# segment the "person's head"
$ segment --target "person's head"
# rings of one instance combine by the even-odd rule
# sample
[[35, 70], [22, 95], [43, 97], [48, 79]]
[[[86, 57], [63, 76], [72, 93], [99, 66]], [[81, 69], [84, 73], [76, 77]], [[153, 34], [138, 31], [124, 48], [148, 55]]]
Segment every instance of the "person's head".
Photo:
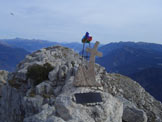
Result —
[[87, 31], [85, 35], [87, 38], [89, 35], [89, 33]]

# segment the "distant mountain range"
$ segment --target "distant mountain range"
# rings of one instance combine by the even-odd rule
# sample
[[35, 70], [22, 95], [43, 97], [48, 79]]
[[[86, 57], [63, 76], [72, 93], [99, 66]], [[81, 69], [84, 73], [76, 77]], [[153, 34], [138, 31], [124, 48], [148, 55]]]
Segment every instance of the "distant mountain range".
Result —
[[76, 52], [80, 52], [82, 49], [82, 44], [80, 43], [74, 42], [70, 43], [56, 42], [44, 40], [30, 39], [32, 40], [27, 39], [17, 38], [13, 39], [0, 39], [0, 41], [1, 43], [15, 47], [22, 48], [30, 52], [32, 52], [40, 49], [43, 48], [51, 46], [59, 45], [70, 48], [74, 49]]
[[[104, 56], [102, 58], [98, 58], [97, 61], [97, 62], [105, 67], [106, 67], [107, 71], [111, 72], [115, 72], [119, 73], [130, 76], [129, 75], [135, 72], [137, 72], [149, 67], [162, 67], [162, 50], [158, 49], [158, 46], [156, 50], [151, 48], [142, 48], [142, 46], [137, 46], [139, 45], [138, 43], [135, 45], [128, 45], [126, 42], [124, 46], [123, 43], [121, 43], [123, 46], [110, 50], [115, 44], [114, 42], [114, 45], [110, 44], [109, 46], [109, 44], [105, 46], [100, 48], [100, 51], [102, 51]], [[107, 51], [102, 49], [106, 47], [107, 47]]]
[[160, 44], [151, 43], [141, 42], [115, 42], [107, 44], [103, 46], [101, 47], [103, 48], [98, 49], [104, 53], [104, 55], [105, 55], [110, 52], [116, 49], [119, 49], [126, 46], [129, 47], [138, 48], [146, 50], [153, 50], [157, 51], [162, 52], [162, 45]]
[[102, 52], [103, 52], [103, 57], [97, 59], [97, 63], [105, 67], [108, 72], [114, 72], [122, 74], [130, 77], [138, 82], [151, 94], [157, 99], [162, 101], [162, 74], [162, 45], [158, 44], [148, 43], [138, 42], [140, 43], [128, 42], [121, 42], [117, 43], [111, 43], [104, 46], [98, 49]]
[[25, 50], [20, 48], [16, 48], [11, 46], [5, 45], [7, 44], [0, 43], [0, 70], [4, 69], [2, 70], [14, 71], [15, 68], [18, 63], [25, 58], [26, 55], [30, 53], [29, 52]]

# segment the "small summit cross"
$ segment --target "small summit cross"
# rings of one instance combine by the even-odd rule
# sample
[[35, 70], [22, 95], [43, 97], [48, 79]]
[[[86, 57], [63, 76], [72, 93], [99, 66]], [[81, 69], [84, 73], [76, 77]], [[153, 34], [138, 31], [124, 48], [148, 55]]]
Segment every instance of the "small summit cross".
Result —
[[98, 87], [102, 86], [98, 83], [96, 81], [95, 74], [96, 76], [95, 71], [95, 57], [97, 56], [101, 57], [102, 55], [102, 53], [97, 51], [97, 50], [99, 43], [98, 41], [97, 41], [92, 49], [91, 48], [87, 48], [86, 51], [90, 53], [90, 59], [88, 65], [88, 70], [85, 66], [81, 65], [79, 67], [76, 75], [74, 81], [75, 79], [74, 85], [80, 87]]

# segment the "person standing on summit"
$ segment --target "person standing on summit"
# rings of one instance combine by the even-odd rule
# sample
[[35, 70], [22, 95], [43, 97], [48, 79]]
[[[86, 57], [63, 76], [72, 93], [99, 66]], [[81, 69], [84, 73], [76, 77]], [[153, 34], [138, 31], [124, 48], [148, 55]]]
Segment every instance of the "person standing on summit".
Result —
[[84, 54], [85, 43], [88, 43], [90, 48], [90, 43], [92, 40], [92, 36], [89, 36], [89, 33], [87, 31], [86, 34], [83, 36], [82, 41], [83, 45], [82, 54], [82, 58]]

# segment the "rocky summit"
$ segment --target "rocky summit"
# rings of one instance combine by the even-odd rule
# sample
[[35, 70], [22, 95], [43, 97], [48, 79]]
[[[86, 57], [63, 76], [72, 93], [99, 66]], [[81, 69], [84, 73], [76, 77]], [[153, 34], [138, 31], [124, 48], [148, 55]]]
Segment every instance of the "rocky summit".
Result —
[[[123, 76], [119, 74], [110, 74], [106, 72], [105, 68], [97, 64], [95, 65], [96, 77], [96, 82], [100, 83], [102, 87], [76, 87], [73, 85], [75, 81], [74, 78], [79, 66], [81, 63], [86, 64], [86, 60], [83, 62], [81, 57], [76, 53], [72, 50], [64, 47], [58, 46], [53, 47], [45, 48], [26, 56], [26, 57], [21, 63], [17, 65], [16, 71], [12, 73], [0, 73], [0, 81], [2, 78], [2, 84], [0, 88], [0, 122], [162, 122], [162, 103], [156, 100], [148, 93], [136, 82], [127, 77]], [[76, 103], [74, 95], [77, 93], [88, 93], [93, 92], [100, 93], [102, 97], [102, 103], [84, 104], [80, 104]]]

